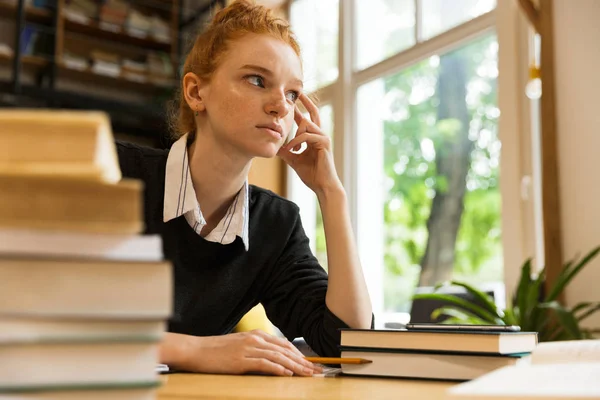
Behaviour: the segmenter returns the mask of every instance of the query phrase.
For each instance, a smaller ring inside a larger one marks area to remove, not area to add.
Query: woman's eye
[[[289,91],[286,95],[287,99],[292,102],[296,102],[299,96],[299,93],[294,91],[290,92]]]
[[[252,75],[252,76],[247,77],[247,79],[249,82],[251,84],[255,86],[262,87],[264,87],[264,79],[260,76],[256,75]]]

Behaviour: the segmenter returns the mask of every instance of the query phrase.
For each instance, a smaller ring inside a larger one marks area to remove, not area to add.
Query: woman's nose
[[[284,93],[278,91],[272,94],[271,98],[269,99],[265,105],[265,112],[269,114],[273,115],[279,118],[283,118],[289,113],[290,107],[288,103]]]

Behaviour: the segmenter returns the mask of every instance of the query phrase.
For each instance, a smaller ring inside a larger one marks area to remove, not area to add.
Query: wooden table
[[[444,399],[446,390],[454,383],[445,382],[340,376],[334,377],[297,377],[243,376],[196,374],[170,374],[161,376],[164,385],[159,389],[158,400],[211,399],[226,399],[230,400],[249,399],[257,400],[262,399],[342,399],[346,400],[361,399],[408,399],[429,400]]]

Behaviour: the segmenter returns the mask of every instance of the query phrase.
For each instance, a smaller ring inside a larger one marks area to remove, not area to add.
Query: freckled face
[[[244,155],[250,157],[274,157],[292,128],[295,103],[302,90],[302,68],[300,59],[291,47],[282,41],[266,35],[249,34],[230,43],[227,52],[207,85],[200,91],[206,108],[207,125],[212,131],[217,139],[224,141]]]

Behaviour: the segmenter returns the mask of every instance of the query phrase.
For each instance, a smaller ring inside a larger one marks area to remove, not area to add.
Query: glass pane
[[[316,216],[315,239],[316,245],[315,254],[323,268],[327,269],[328,264],[327,259],[325,235],[324,231],[322,214],[317,200],[316,209]],[[323,132],[333,139],[333,109],[331,105],[324,105],[320,107],[321,125]]]
[[[355,0],[355,9],[357,32],[357,50],[356,67],[360,70],[372,65],[415,44],[415,13],[414,0]]]
[[[422,0],[422,10],[422,39],[425,40],[494,9],[496,5],[496,0]]]
[[[361,248],[361,259],[381,260],[384,311],[389,312],[410,312],[412,294],[417,286],[431,286],[452,278],[475,284],[502,282],[503,263],[501,242],[499,177],[500,143],[497,133],[498,110],[496,97],[497,63],[498,46],[495,36],[489,35],[451,52],[433,56],[394,75],[379,79],[359,88],[358,95],[359,245],[362,219],[364,227],[375,219],[383,222],[379,230],[364,234],[373,243],[367,248]],[[380,147],[371,147],[366,155],[362,145],[374,141],[380,142]],[[361,196],[367,187],[371,193]],[[379,242],[373,242],[372,236],[378,236]],[[371,250],[379,247],[379,255]]]
[[[338,0],[296,0],[292,2],[290,13],[290,22],[300,44],[304,66],[304,84],[306,91],[310,92],[334,82],[338,76]]]

